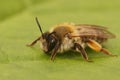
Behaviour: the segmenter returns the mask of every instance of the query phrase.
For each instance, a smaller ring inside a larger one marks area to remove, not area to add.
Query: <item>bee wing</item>
[[[109,39],[107,38],[115,38],[115,35],[108,31],[106,27],[96,25],[82,24],[77,24],[79,25],[74,25],[76,26],[76,30],[77,30],[79,35],[82,37],[83,36],[84,37],[88,37],[89,36],[94,37],[95,36],[96,37]]]

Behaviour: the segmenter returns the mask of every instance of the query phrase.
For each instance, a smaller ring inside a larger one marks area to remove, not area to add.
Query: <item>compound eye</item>
[[[57,40],[52,36],[50,36],[48,40],[48,51],[54,50],[53,49],[55,46],[57,42]]]

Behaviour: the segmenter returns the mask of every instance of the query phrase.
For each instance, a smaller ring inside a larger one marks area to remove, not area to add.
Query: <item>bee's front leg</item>
[[[40,38],[39,36],[38,38],[31,43],[26,45],[28,46],[32,46],[36,44],[38,40],[39,42]]]
[[[88,56],[85,50],[79,43],[75,43],[75,48],[79,49],[80,52],[82,56],[86,61],[91,62],[92,62],[92,61],[88,59]]]
[[[58,41],[55,47],[52,52],[51,57],[50,55],[50,60],[54,61],[56,55],[58,50],[60,47],[61,43]]]

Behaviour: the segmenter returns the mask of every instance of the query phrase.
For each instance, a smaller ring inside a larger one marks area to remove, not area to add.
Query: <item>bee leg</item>
[[[88,46],[92,49],[98,52],[101,52],[108,55],[112,56],[116,56],[117,55],[112,55],[109,51],[103,48],[102,47],[99,43],[93,40],[89,39],[87,43]]]
[[[38,40],[39,42],[40,38],[39,36],[38,38],[31,43],[26,45],[28,46],[32,46],[36,44]]]
[[[55,57],[60,46],[60,43],[58,42],[55,47],[53,51],[52,52],[51,57],[50,55],[50,60],[54,61]]]
[[[82,56],[86,61],[91,62],[92,62],[92,61],[88,59],[88,56],[85,50],[79,43],[75,43],[75,48],[78,48],[81,53]]]

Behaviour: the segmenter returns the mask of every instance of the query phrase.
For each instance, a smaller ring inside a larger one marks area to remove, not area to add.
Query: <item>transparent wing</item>
[[[115,35],[108,31],[106,27],[96,25],[82,24],[76,24],[78,25],[74,25],[76,26],[76,30],[77,30],[79,35],[85,37],[93,37],[106,38],[106,39],[111,38],[115,38]]]

